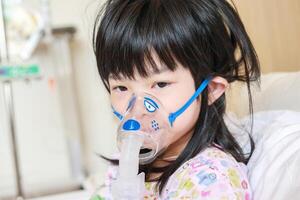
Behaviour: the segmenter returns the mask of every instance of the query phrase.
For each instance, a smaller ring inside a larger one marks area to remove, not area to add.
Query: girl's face
[[[125,113],[129,101],[133,94],[147,93],[157,98],[168,113],[174,112],[181,108],[195,92],[195,84],[192,75],[189,70],[178,64],[176,70],[172,71],[162,65],[158,65],[158,72],[150,72],[148,77],[142,77],[137,73],[135,73],[135,79],[131,80],[127,78],[115,79],[109,77],[110,96],[112,105],[114,109],[121,113]],[[193,133],[194,127],[198,118],[200,110],[200,98],[199,98],[191,104],[186,111],[181,114],[175,121],[172,128],[175,130],[168,142],[169,147],[164,155],[167,157],[178,155],[183,149]]]

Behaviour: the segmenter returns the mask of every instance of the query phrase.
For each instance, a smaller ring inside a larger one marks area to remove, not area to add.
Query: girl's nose
[[[150,111],[147,111],[147,107],[145,105],[144,98],[142,97],[137,97],[132,103],[131,101],[129,105],[130,109],[129,108],[130,112],[130,113],[136,117],[140,117],[148,113]]]
[[[136,102],[136,103],[130,110],[130,115],[133,116],[129,118],[133,118],[137,120],[138,121],[142,121],[147,114],[148,114],[148,112],[145,107],[141,102]]]

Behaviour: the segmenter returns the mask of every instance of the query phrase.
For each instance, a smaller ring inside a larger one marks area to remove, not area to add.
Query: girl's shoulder
[[[201,152],[193,158],[189,160],[183,165],[179,168],[179,171],[184,171],[185,169],[194,171],[204,166],[210,168],[210,169],[221,170],[226,170],[229,168],[236,168],[240,170],[245,173],[247,173],[247,169],[245,164],[240,162],[237,162],[234,157],[230,154],[225,152],[226,151],[221,150],[221,148],[216,145],[217,146],[212,146],[207,148]]]
[[[221,172],[226,171],[230,169],[235,169],[241,172],[242,173],[247,174],[247,168],[245,164],[240,162],[237,162],[234,157],[230,154],[225,152],[219,148],[217,147],[212,146],[207,148],[201,152],[197,155],[186,162],[181,166],[178,169],[174,174],[189,173],[187,174],[193,175],[193,174],[203,170],[203,169],[216,171]]]
[[[184,163],[170,178],[163,193],[163,199],[178,199],[182,198],[187,199],[201,199],[205,197],[209,199],[251,199],[251,191],[248,180],[246,166],[242,163],[238,162],[229,154],[216,147],[209,147],[193,158]]]

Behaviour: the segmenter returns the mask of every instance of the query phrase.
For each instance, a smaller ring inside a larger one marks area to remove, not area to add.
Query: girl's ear
[[[229,84],[226,79],[223,78],[219,76],[215,76],[210,82],[208,86],[208,105],[210,105],[214,103],[226,90],[229,85]]]

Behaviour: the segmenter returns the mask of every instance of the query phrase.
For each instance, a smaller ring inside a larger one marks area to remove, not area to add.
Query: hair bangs
[[[158,71],[161,66],[165,66],[172,71],[174,71],[178,63],[182,64],[184,67],[188,67],[191,61],[195,60],[198,55],[194,55],[196,51],[187,52],[185,44],[189,39],[190,33],[178,28],[183,27],[186,22],[181,19],[179,22],[174,19],[172,9],[168,8],[167,2],[157,1],[125,1],[108,1],[104,9],[103,18],[95,21],[100,21],[99,25],[94,28],[98,30],[94,38],[94,47],[96,55],[99,72],[102,79],[107,87],[109,77],[119,78],[123,77],[133,79],[136,72],[143,77],[147,77],[149,73]],[[114,10],[115,3],[119,3],[118,10]],[[190,59],[192,54],[194,58]],[[193,42],[189,41],[190,45]]]

